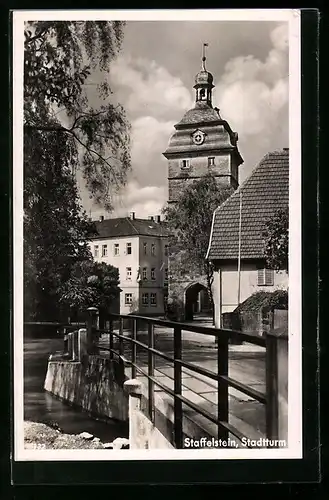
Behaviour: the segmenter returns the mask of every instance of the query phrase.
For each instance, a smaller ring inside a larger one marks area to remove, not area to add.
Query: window
[[[132,303],[132,293],[126,293],[125,296],[125,304],[127,305],[131,305]]]
[[[142,278],[143,280],[147,280],[147,269],[145,266],[142,270]]]
[[[153,255],[154,257],[155,253],[155,244],[151,244],[151,255]]]
[[[274,270],[270,269],[266,269],[264,268],[262,269],[258,269],[257,285],[260,286],[270,286],[274,285]]]
[[[143,293],[142,296],[142,305],[144,306],[148,306],[149,302],[149,294],[147,293]]]
[[[165,268],[164,275],[164,281],[167,282],[168,280],[168,270],[169,269]]]
[[[102,245],[102,257],[107,257],[107,245]]]
[[[114,255],[117,256],[119,255],[119,244],[114,244]]]
[[[164,255],[167,256],[168,256],[168,245],[167,243],[164,247]]]
[[[214,166],[215,164],[215,157],[209,157],[208,160],[208,166]]]
[[[94,247],[94,257],[98,257],[99,255],[99,247],[100,246],[96,245]]]
[[[147,244],[145,241],[143,244],[143,249],[144,255],[147,255]]]
[[[155,268],[151,268],[151,280],[155,280],[156,279],[155,274]]]
[[[190,161],[189,159],[185,159],[181,161],[181,169],[189,169],[190,165]]]
[[[126,270],[126,280],[131,281],[132,275],[132,269],[131,267],[127,267]]]
[[[157,298],[156,293],[150,293],[150,303],[152,306],[156,306],[157,304]]]
[[[131,243],[127,243],[126,246],[126,251],[127,255],[129,255],[133,252],[132,251]]]

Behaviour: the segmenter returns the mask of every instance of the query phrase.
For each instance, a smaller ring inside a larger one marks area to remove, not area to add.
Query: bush
[[[275,309],[281,309],[288,310],[288,290],[277,290],[273,292],[268,292],[262,291],[256,292],[249,297],[237,307],[234,311],[236,313],[253,312],[257,312],[264,308]]]

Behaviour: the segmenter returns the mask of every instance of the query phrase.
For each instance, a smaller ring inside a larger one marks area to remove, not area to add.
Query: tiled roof
[[[124,236],[135,236],[139,235],[144,236],[162,237],[169,236],[165,222],[156,222],[151,220],[141,219],[131,219],[126,217],[124,218],[105,219],[101,221],[94,222],[98,235],[93,237],[93,239],[102,238],[106,238]]]
[[[205,123],[212,122],[218,122],[222,118],[218,115],[217,111],[207,104],[205,103],[196,103],[195,107],[187,111],[179,123],[174,126],[179,127],[184,125]]]
[[[211,237],[207,256],[210,260],[231,259],[238,259],[239,226],[240,218],[240,191],[242,200],[241,207],[241,259],[261,259],[264,254],[264,243],[262,235],[266,222],[277,210],[287,207],[289,203],[289,151],[285,149],[268,153],[261,161],[246,181],[215,211]]]

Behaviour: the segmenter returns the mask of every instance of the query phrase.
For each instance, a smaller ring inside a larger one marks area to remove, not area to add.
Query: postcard
[[[301,178],[300,11],[291,9],[273,10],[49,10],[13,11],[13,108],[14,416],[14,461],[264,459],[302,459],[301,234]]]

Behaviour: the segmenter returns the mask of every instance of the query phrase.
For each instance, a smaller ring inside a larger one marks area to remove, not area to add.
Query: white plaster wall
[[[225,264],[219,264],[215,273],[214,280],[214,297],[217,315],[227,312],[231,312],[238,306],[238,274],[237,263],[227,263]],[[288,275],[285,271],[274,272],[274,286],[257,286],[258,271],[255,263],[241,262],[240,294],[240,302],[242,302],[254,293],[261,290],[271,292],[277,289],[288,289]]]
[[[119,277],[120,283],[119,285],[122,290],[120,294],[120,314],[128,314],[134,311],[137,303],[137,309],[139,302],[139,286],[137,280],[139,263],[139,235],[136,236],[96,239],[89,244],[95,261],[98,262],[104,262],[113,266],[119,269]],[[131,306],[125,304],[125,293],[133,293],[133,302]],[[107,257],[102,257],[102,246],[107,244],[108,249],[108,253]],[[126,271],[126,267],[131,267],[132,273],[131,280],[127,280]],[[131,243],[132,253],[127,255],[126,247],[127,243]],[[119,243],[119,255],[114,255],[114,245]],[[94,257],[94,249],[95,245],[98,245],[99,249],[98,257]]]
[[[98,244],[99,252],[98,256],[93,259],[98,262],[103,262],[110,264],[119,269],[120,288],[122,289],[120,296],[120,314],[128,314],[139,311],[144,314],[160,314],[164,313],[163,293],[165,270],[168,266],[168,259],[165,255],[165,245],[168,244],[168,239],[163,237],[152,237],[135,235],[137,236],[98,239],[90,242],[90,249],[94,257],[94,246]],[[142,306],[142,295],[143,291],[150,293],[156,293],[157,297],[157,305]],[[142,282],[142,268],[147,266],[148,272],[148,280]],[[125,293],[132,293],[132,305],[125,304]],[[107,257],[101,257],[102,247],[106,243],[108,248],[108,253]],[[126,268],[131,267],[132,273],[131,280],[127,280]],[[126,243],[131,243],[132,249],[132,253],[128,255],[126,251]],[[114,255],[114,245],[119,243],[119,255]],[[151,280],[151,268],[155,267],[155,280]],[[155,243],[155,255],[151,255],[151,245]],[[144,242],[147,242],[147,255],[144,255]],[[138,274],[140,269],[140,279]]]

